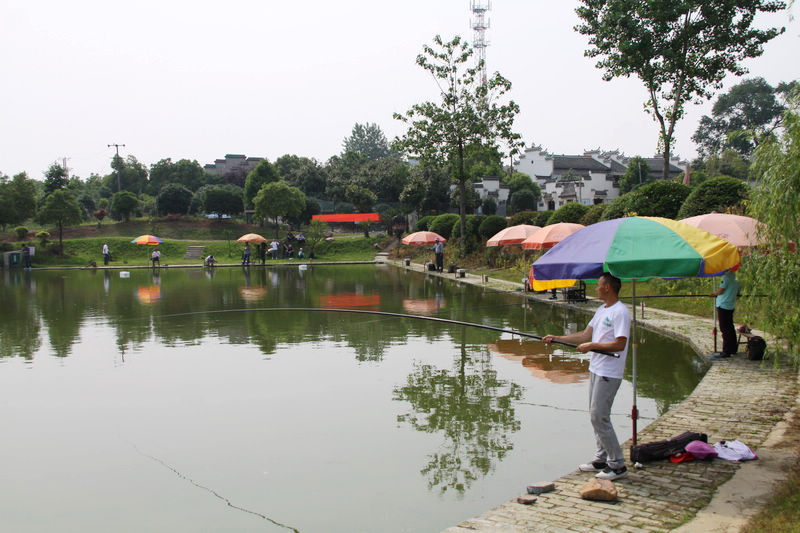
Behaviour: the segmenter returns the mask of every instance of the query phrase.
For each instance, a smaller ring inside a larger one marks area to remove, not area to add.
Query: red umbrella
[[[448,240],[435,232],[425,231],[417,231],[419,232],[412,233],[403,238],[401,242],[408,245],[431,245],[435,243],[438,238],[442,243]]]
[[[524,224],[520,224],[503,229],[487,241],[487,247],[500,246],[504,245],[519,244],[542,228],[537,226]]]
[[[551,248],[573,233],[585,227],[584,225],[579,224],[562,222],[549,225],[542,228],[522,242],[522,249],[546,249]]]

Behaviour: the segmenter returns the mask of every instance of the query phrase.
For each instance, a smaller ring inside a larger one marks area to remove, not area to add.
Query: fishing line
[[[184,316],[260,311],[266,312],[275,311],[334,312],[375,315],[392,317],[418,319],[463,326],[474,327],[538,340],[542,340],[543,337],[515,330],[474,323],[436,317],[369,310],[336,308],[279,307],[275,308],[246,308],[188,312],[154,316],[153,319],[173,318]],[[561,341],[553,340],[552,343],[577,349],[577,345]],[[593,352],[619,358],[618,354],[593,349]]]
[[[173,472],[180,478],[187,481],[193,485],[210,493],[219,499],[223,501],[230,507],[237,510],[257,516],[275,525],[292,531],[295,533],[300,533],[298,529],[281,523],[261,513],[235,505],[229,499],[210,488],[200,484],[161,459],[143,452],[134,444],[131,444],[139,454],[160,464]]]
[[[588,413],[591,411],[584,409],[571,408],[559,407],[554,405],[525,402],[519,401],[518,404],[521,404],[558,410],[577,412],[584,413]],[[630,413],[611,413],[611,415],[616,416],[630,416]],[[654,417],[647,417],[639,415],[637,418],[647,420],[654,420]]]

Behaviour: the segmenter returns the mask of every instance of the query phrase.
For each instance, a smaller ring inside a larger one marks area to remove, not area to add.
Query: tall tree
[[[0,180],[0,224],[2,224],[4,231],[7,224],[19,224],[34,216],[36,211],[36,201],[37,191],[36,182],[28,177],[25,172],[18,173],[9,181],[5,175]]]
[[[265,158],[261,161],[258,164],[247,176],[244,187],[244,202],[246,207],[253,207],[254,198],[265,185],[281,180],[273,165]]]
[[[272,218],[275,220],[276,232],[276,238],[278,235],[278,222],[280,217],[296,217],[301,214],[305,206],[305,195],[300,189],[290,186],[282,181],[276,181],[263,186],[253,200],[256,217],[263,219]]]
[[[291,186],[299,188],[307,195],[316,196],[324,195],[326,182],[326,173],[324,168],[315,160],[310,158],[289,154],[285,154],[276,160],[274,166],[279,176]]]
[[[66,225],[77,224],[82,220],[82,212],[78,203],[71,193],[62,189],[58,189],[53,191],[43,199],[41,204],[38,209],[37,218],[41,223],[46,224],[52,223],[56,225],[59,233],[59,252],[63,254],[63,227]]]
[[[434,39],[434,47],[425,45],[423,54],[418,55],[416,63],[431,74],[441,90],[440,101],[416,104],[403,115],[395,114],[395,118],[410,125],[406,133],[397,144],[410,155],[417,157],[425,164],[449,167],[458,184],[459,191],[460,231],[465,236],[467,185],[469,178],[465,165],[468,149],[479,146],[496,148],[498,143],[503,143],[510,153],[516,153],[522,146],[520,135],[513,132],[513,122],[520,109],[514,101],[504,98],[512,86],[509,81],[496,72],[484,85],[477,74],[483,63],[471,68],[473,50],[470,44],[457,36],[447,42],[437,35]]]
[[[719,96],[712,107],[711,116],[703,116],[692,139],[698,146],[701,157],[707,157],[727,149],[736,150],[741,156],[749,158],[764,136],[772,133],[779,124],[785,108],[777,96],[779,92],[761,77],[744,80]]]
[[[649,166],[644,158],[639,156],[635,156],[628,161],[626,171],[619,180],[620,194],[624,194],[652,181],[653,181]]]
[[[363,155],[367,161],[374,161],[388,156],[392,154],[389,144],[382,130],[377,124],[371,123],[362,124],[356,123],[353,128],[350,136],[345,138],[343,142],[343,153],[349,152],[353,152]]]
[[[122,220],[128,222],[131,216],[139,206],[139,201],[136,195],[129,191],[121,191],[113,195],[111,203],[111,213],[112,217],[118,220]]]
[[[45,195],[48,195],[56,190],[61,190],[67,187],[69,180],[66,169],[57,163],[53,163],[45,173],[44,188]]]
[[[674,139],[675,125],[683,117],[685,102],[711,98],[712,90],[719,88],[724,77],[729,73],[741,75],[748,71],[740,64],[743,59],[761,56],[763,44],[783,32],[784,28],[755,29],[751,27],[755,16],[760,12],[775,12],[785,7],[785,2],[772,0],[692,0],[670,1],[634,0],[581,0],[582,6],[575,10],[584,23],[575,27],[578,32],[589,37],[590,48],[584,54],[590,57],[602,57],[596,66],[604,71],[604,80],[635,75],[644,83],[649,96],[645,106],[659,124],[659,141],[664,157],[663,179],[669,179],[669,158]]]
[[[200,187],[206,184],[208,180],[206,172],[200,164],[195,160],[191,161],[184,158],[174,163],[170,158],[165,158],[150,166],[149,180],[146,190],[148,194],[153,196],[157,195],[164,186],[171,183],[175,183],[183,186],[192,191],[196,191]]]
[[[129,191],[135,194],[140,194],[144,192],[147,186],[148,172],[147,168],[143,164],[139,162],[135,156],[131,155],[124,159],[115,155],[112,159],[111,166],[114,172],[104,177],[104,183],[112,192]]]
[[[191,190],[184,186],[177,183],[169,183],[162,188],[156,199],[156,210],[159,215],[174,214],[186,214],[190,206],[193,194]]]

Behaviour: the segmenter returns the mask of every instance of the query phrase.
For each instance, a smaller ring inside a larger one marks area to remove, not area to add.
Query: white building
[[[542,197],[538,206],[538,210],[554,210],[573,200],[588,205],[609,202],[619,196],[618,180],[626,172],[629,159],[618,151],[605,152],[598,150],[585,151],[583,155],[552,155],[538,145],[531,145],[514,164],[514,170],[528,175],[541,187]],[[657,156],[652,158],[645,158],[653,177],[661,178],[664,158]],[[685,171],[689,164],[673,157],[670,161],[669,174],[671,178]]]

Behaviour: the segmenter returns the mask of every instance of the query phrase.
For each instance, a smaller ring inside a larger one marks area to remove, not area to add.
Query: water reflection
[[[588,362],[587,357],[565,356],[553,352],[557,349],[537,341],[510,339],[502,339],[488,345],[488,350],[508,360],[520,362],[534,377],[561,384],[585,382],[589,379]]]
[[[397,417],[399,422],[408,424],[418,431],[443,434],[445,441],[436,451],[430,454],[428,463],[420,470],[427,478],[429,488],[437,488],[441,493],[452,489],[462,494],[477,479],[487,474],[513,447],[512,433],[521,427],[514,408],[515,402],[522,397],[522,387],[511,381],[499,379],[491,364],[491,358],[485,349],[468,349],[462,341],[459,357],[454,360],[451,368],[440,368],[426,364],[417,364],[403,386],[395,388],[395,399],[408,402],[413,410]]]

